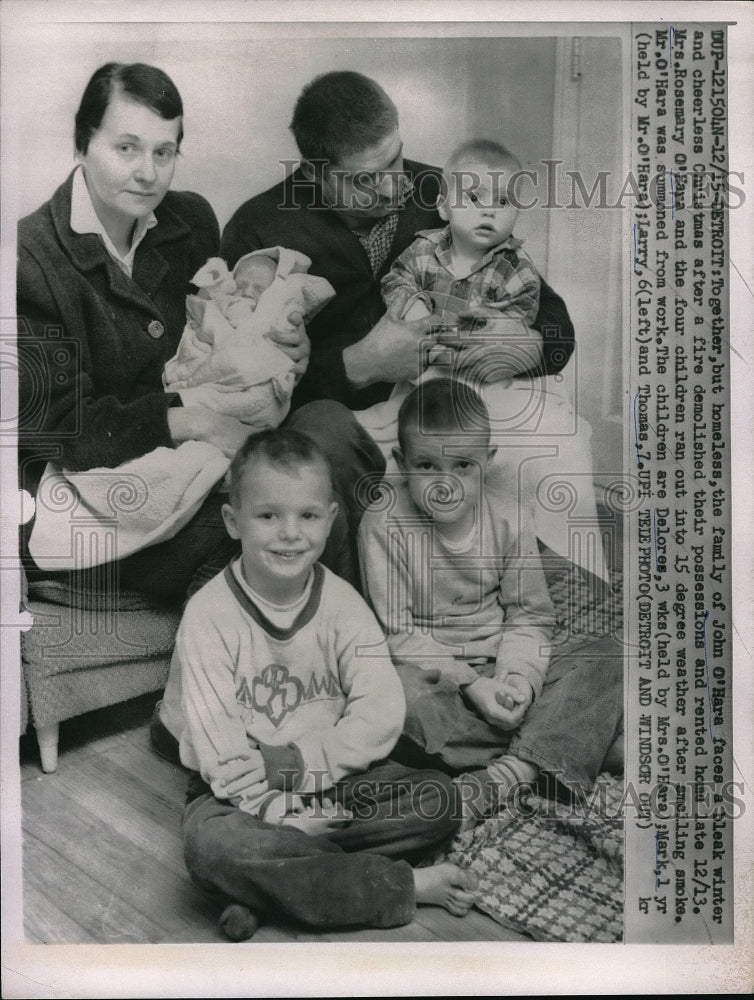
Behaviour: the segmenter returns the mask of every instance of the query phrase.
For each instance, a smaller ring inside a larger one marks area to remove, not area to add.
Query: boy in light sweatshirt
[[[387,760],[403,726],[405,705],[401,686],[377,620],[354,588],[317,563],[336,513],[329,464],[309,438],[295,431],[279,428],[251,435],[232,463],[229,501],[222,510],[229,535],[241,541],[242,555],[189,600],[180,627],[165,698],[183,764],[193,772],[183,823],[185,861],[193,878],[228,901],[220,923],[231,940],[248,939],[264,917],[284,914],[316,927],[355,925],[389,927],[411,922],[417,903],[435,903],[462,917],[476,899],[476,877],[448,863],[415,869],[410,866],[458,830],[459,821],[449,778],[433,770],[417,771]]]

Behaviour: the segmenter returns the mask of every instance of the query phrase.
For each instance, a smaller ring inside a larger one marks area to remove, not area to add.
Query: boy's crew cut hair
[[[302,432],[284,427],[276,427],[254,433],[249,436],[233,458],[229,472],[230,477],[229,494],[230,502],[235,508],[240,500],[241,484],[246,467],[253,459],[260,459],[278,467],[295,470],[304,465],[320,464],[324,468],[332,494],[332,470],[328,459],[315,442]]]
[[[490,438],[490,421],[487,406],[479,393],[466,383],[449,378],[442,378],[418,384],[401,404],[398,416],[398,440],[401,451],[405,454],[409,434],[417,431],[421,434],[474,434]]]
[[[517,156],[502,144],[494,140],[481,138],[468,140],[456,148],[451,154],[444,167],[444,172],[449,173],[464,163],[474,161],[479,162],[488,167],[503,165],[513,166],[517,169],[521,169],[521,164]]]

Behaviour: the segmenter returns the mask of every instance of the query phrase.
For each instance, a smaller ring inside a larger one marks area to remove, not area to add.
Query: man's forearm
[[[374,356],[374,352],[370,351],[368,342],[363,339],[343,349],[343,364],[347,381],[356,391],[382,380],[375,372],[375,364],[377,360]]]

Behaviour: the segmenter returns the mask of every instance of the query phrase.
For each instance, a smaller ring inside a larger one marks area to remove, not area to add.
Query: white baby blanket
[[[249,433],[279,424],[287,415],[296,378],[295,363],[266,336],[273,330],[283,332],[296,329],[287,318],[297,312],[307,321],[336,294],[327,280],[306,273],[311,263],[306,255],[277,246],[247,255],[235,266],[252,256],[265,255],[277,261],[274,279],[255,304],[237,293],[235,281],[223,260],[213,257],[192,279],[205,294],[187,296],[187,321],[177,352],[164,368],[163,383],[167,391],[178,391],[185,406],[202,406],[249,424]],[[30,554],[42,570],[85,569],[122,558],[172,537],[189,522],[211,491],[221,482],[231,462],[216,446],[191,440],[175,448],[161,447],[118,467],[71,472],[48,462],[37,493],[35,521],[29,542]]]

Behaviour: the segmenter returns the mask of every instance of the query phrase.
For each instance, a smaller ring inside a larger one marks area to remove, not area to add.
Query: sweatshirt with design
[[[236,579],[231,566],[204,586],[188,602],[179,630],[165,698],[171,717],[170,728],[179,740],[182,764],[199,772],[218,798],[228,798],[221,783],[224,763],[241,757],[251,748],[260,750],[264,759],[267,785],[273,791],[285,788],[303,795],[325,790],[346,776],[361,772],[390,753],[402,729],[405,712],[403,691],[380,627],[368,606],[350,585],[317,563],[309,598],[289,628],[279,628],[267,618]],[[257,814],[264,811],[272,792],[259,793],[251,788],[232,799],[242,810]]]

